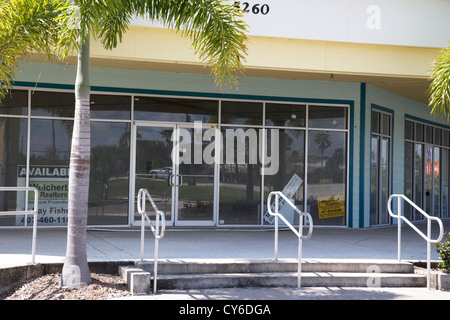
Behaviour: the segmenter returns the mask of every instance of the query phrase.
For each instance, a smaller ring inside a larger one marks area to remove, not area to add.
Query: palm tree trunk
[[[86,232],[88,209],[89,178],[90,164],[90,94],[89,71],[89,34],[85,40],[80,37],[80,49],[78,55],[78,62],[75,86],[75,114],[70,162],[68,209],[67,243],[66,256],[61,277],[61,287],[66,287],[75,288],[92,282],[87,261],[86,242]]]

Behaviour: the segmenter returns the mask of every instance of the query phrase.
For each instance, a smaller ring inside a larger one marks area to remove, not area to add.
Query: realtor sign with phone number
[[[39,197],[38,206],[38,225],[67,225],[68,201],[68,187],[69,169],[67,166],[41,165],[38,166],[30,166],[29,175],[29,186],[37,188]],[[18,166],[18,173],[17,178],[18,186],[26,186],[26,166]],[[19,192],[17,196],[17,202],[18,206],[22,206],[25,202],[24,193]],[[16,225],[24,226],[25,221],[25,216],[16,216]],[[29,192],[28,207],[32,208],[34,201],[34,194]],[[33,222],[33,216],[28,214],[26,223],[30,226]]]

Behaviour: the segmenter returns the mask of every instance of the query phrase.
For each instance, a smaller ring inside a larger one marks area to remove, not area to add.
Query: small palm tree
[[[429,105],[431,109],[431,114],[435,115],[439,115],[443,117],[447,117],[448,122],[450,119],[450,44],[448,47],[442,50],[439,57],[435,59],[434,63],[434,67],[431,78],[432,82],[427,92],[429,96]]]
[[[89,41],[91,34],[101,41],[105,48],[110,49],[115,48],[122,38],[132,18],[138,16],[163,22],[166,26],[174,29],[191,40],[194,49],[201,59],[210,65],[218,86],[234,86],[243,69],[242,65],[246,52],[246,25],[241,18],[241,10],[230,4],[216,0],[42,0],[56,5],[54,12],[58,14],[54,19],[59,28],[47,28],[48,32],[55,31],[42,39],[38,32],[32,35],[29,42],[44,40],[43,48],[37,45],[23,46],[23,53],[31,50],[49,52],[49,47],[54,44],[57,52],[62,57],[66,56],[73,50],[78,51],[77,73],[75,83],[75,114],[70,165],[68,211],[68,232],[66,257],[61,278],[61,286],[74,287],[91,282],[86,253],[86,234],[90,161],[90,120]],[[12,6],[7,6],[9,2],[20,3],[24,13],[17,15],[16,19],[8,23],[14,26],[23,23],[22,15],[40,5],[39,1],[25,0],[14,0],[8,1],[0,0],[0,8],[6,10],[0,13],[6,15],[15,10]],[[2,75],[2,79],[13,79]]]

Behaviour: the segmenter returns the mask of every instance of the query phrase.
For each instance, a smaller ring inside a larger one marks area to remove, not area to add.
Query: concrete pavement
[[[159,258],[164,259],[204,259],[225,258],[248,259],[266,259],[274,257],[274,230],[245,229],[241,230],[215,229],[168,229],[159,245]],[[305,288],[300,291],[287,288],[254,288],[252,289],[215,289],[160,292],[157,296],[134,297],[134,299],[164,300],[179,299],[197,300],[210,299],[263,299],[267,300],[314,299],[450,299],[450,292],[430,291],[424,288],[377,288],[373,289],[363,288]],[[397,259],[397,226],[389,226],[380,228],[364,229],[330,228],[326,227],[315,228],[311,238],[303,242],[303,259]],[[113,229],[89,228],[87,234],[87,252],[89,261],[112,261],[135,260],[140,258],[140,229]],[[28,264],[31,260],[31,229],[14,229],[0,229],[0,267]],[[36,263],[63,262],[66,248],[66,228],[39,228],[37,234]],[[408,226],[402,226],[402,260],[426,260],[426,242],[413,230]],[[280,231],[279,242],[279,258],[296,258],[298,241],[290,230]],[[146,231],[145,259],[153,259],[154,239],[151,231]],[[438,255],[432,244],[432,259],[437,261]],[[425,233],[427,223],[420,223],[416,225]],[[450,220],[445,220],[443,229],[450,230]],[[437,237],[437,224],[432,227],[433,238]]]

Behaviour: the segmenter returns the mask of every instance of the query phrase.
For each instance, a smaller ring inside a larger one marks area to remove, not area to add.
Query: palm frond
[[[243,63],[247,53],[246,40],[247,25],[242,19],[242,11],[231,4],[216,0],[105,0],[96,2],[96,9],[100,18],[96,20],[97,34],[106,48],[111,49],[117,46],[126,30],[131,19],[134,15],[153,20],[157,20],[164,23],[166,27],[175,29],[183,36],[191,40],[192,46],[199,58],[210,66],[218,86],[236,86],[238,77],[243,71]]]
[[[435,115],[439,115],[442,117],[447,117],[448,121],[450,118],[450,45],[441,51],[440,55],[434,62],[434,67],[433,72],[431,76],[431,84],[427,91],[429,98],[429,105],[431,109],[431,114]]]
[[[38,1],[28,0],[0,0],[0,84],[0,98],[5,95],[7,91],[12,85],[15,72],[18,67],[18,61],[31,52],[42,53],[50,57],[57,42],[59,42],[59,30],[65,29],[65,22],[60,18],[66,15],[64,12],[68,2],[64,0],[42,0]]]

